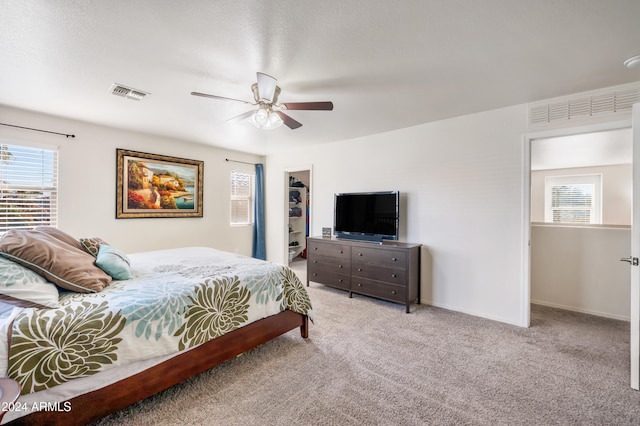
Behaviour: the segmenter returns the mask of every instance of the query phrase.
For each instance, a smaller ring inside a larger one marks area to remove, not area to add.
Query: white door
[[[631,386],[633,389],[640,390],[640,266],[638,266],[638,259],[640,256],[640,104],[635,104],[633,108],[632,122],[633,142],[633,206],[631,240],[631,253],[629,258],[625,260],[631,264],[631,290],[630,294],[631,300],[630,312],[631,324],[630,348],[631,354]]]

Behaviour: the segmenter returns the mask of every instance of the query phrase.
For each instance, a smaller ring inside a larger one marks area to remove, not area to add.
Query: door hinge
[[[638,266],[639,264],[639,258],[637,257],[630,257],[626,258],[621,258],[618,260],[622,261],[627,262],[634,266]]]

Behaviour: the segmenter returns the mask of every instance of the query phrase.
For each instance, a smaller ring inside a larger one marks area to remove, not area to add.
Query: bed
[[[0,272],[42,290],[42,294],[19,292],[20,285],[0,285],[0,375],[15,380],[21,386],[21,394],[15,403],[6,406],[2,424],[87,424],[163,390],[298,327],[303,338],[308,337],[308,322],[313,313],[308,294],[300,281],[289,267],[201,247],[182,248],[125,255],[98,238],[77,241],[52,229],[37,229],[32,231],[8,232],[0,241]],[[64,267],[76,280],[61,277],[55,265],[70,263],[58,250],[69,250],[69,245],[91,257]],[[35,254],[31,256],[21,252],[26,244]],[[84,263],[84,273],[72,269],[75,265]],[[89,267],[89,261],[95,267],[106,273],[107,277]],[[111,250],[108,263],[104,261],[107,248]],[[48,263],[47,256],[56,258]],[[43,257],[41,251],[51,251]],[[74,287],[78,281],[83,288]]]

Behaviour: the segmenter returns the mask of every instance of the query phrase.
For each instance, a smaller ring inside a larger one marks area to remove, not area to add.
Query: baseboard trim
[[[600,312],[587,309],[583,309],[564,305],[547,302],[536,300],[531,300],[531,304],[539,305],[571,311],[581,313],[623,321],[630,322],[630,317]]]
[[[494,321],[526,328],[530,325],[516,322],[510,320],[502,317],[494,316],[479,312],[470,310],[462,309],[458,307],[453,305],[443,304],[438,304],[434,303],[430,300],[421,299],[421,305],[429,305],[435,307],[465,314]]]

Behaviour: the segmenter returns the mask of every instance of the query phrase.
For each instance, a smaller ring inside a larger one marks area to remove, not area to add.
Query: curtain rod
[[[244,161],[234,160],[226,158],[225,161],[230,162],[241,163],[243,164],[256,165],[256,163],[246,162]]]
[[[71,138],[75,138],[75,134],[68,134],[50,131],[32,128],[15,125],[3,123],[0,123],[0,125],[1,125],[18,128],[35,131],[53,134],[64,136],[68,138],[71,137]]]

